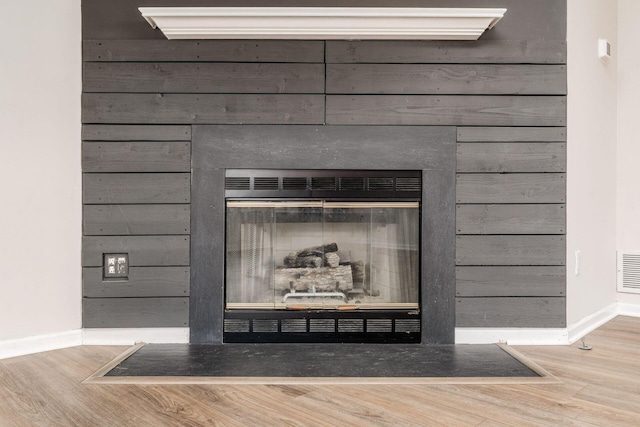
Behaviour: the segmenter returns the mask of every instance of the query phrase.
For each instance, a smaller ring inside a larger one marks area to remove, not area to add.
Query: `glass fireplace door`
[[[282,310],[287,309],[353,310],[358,309],[419,309],[419,202],[326,201],[322,200],[287,201],[228,200],[226,208],[226,273],[225,286],[227,310],[258,309]]]

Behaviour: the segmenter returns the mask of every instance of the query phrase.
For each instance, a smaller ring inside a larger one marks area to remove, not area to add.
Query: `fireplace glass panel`
[[[226,215],[226,309],[419,309],[419,202],[341,202],[317,200],[293,201],[266,201],[245,200],[227,202]]]

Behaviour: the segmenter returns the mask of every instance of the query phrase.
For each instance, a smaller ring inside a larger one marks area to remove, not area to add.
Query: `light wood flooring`
[[[594,348],[590,351],[580,351],[577,346],[519,346],[517,350],[562,380],[562,384],[510,385],[285,385],[83,385],[82,381],[127,348],[119,346],[83,346],[10,359],[0,360],[0,426],[331,426],[571,426],[640,426],[640,318],[619,317],[587,336],[587,343]]]

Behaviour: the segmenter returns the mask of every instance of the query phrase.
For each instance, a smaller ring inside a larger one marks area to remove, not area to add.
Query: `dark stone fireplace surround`
[[[225,169],[348,169],[421,170],[423,179],[421,222],[421,308],[422,312],[421,339],[422,344],[453,344],[455,337],[455,189],[456,128],[439,126],[326,126],[304,125],[285,126],[269,125],[203,125],[192,127],[191,244],[190,342],[220,344],[223,340],[224,294]]]

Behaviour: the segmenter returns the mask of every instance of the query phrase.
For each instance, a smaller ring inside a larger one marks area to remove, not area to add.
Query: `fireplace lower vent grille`
[[[279,314],[271,313],[246,312],[233,314],[237,316],[245,316],[245,318],[225,318],[224,323],[225,342],[264,342],[266,336],[270,342],[304,342],[308,341],[319,342],[419,342],[421,329],[419,316],[405,312],[369,313],[358,313],[346,318],[327,317],[328,313],[323,313],[321,317],[314,317],[319,313],[300,313],[300,317],[286,317],[296,315],[289,312]]]
[[[249,320],[241,319],[224,319],[224,328],[225,332],[238,333],[248,333],[249,331],[250,324]]]
[[[278,327],[279,325],[277,320],[267,319],[268,320],[258,319],[254,319],[252,322],[253,326],[252,331],[255,332],[278,332]],[[225,332],[226,330],[226,320],[225,322]]]

